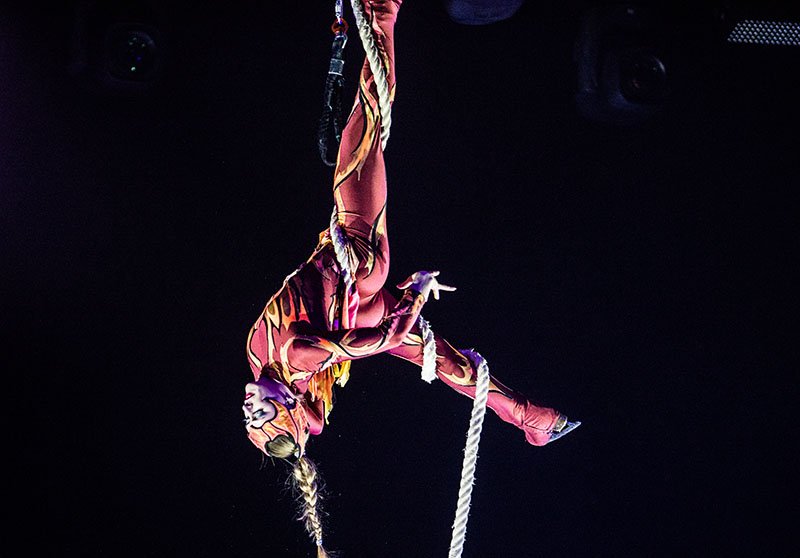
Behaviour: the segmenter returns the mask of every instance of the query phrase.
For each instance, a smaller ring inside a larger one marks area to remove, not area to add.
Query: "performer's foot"
[[[387,25],[393,27],[397,17],[397,14],[402,4],[402,0],[363,0],[362,4],[367,18],[370,19],[373,14],[381,28],[385,29]]]
[[[566,416],[560,415],[555,427],[550,434],[550,438],[548,443],[557,440],[581,425],[581,421],[569,421]]]
[[[393,35],[398,12],[403,0],[362,0],[365,19],[371,24],[372,34],[376,47],[380,53],[379,57],[386,73],[385,77],[391,91],[395,85]],[[374,87],[371,83],[372,77],[372,69],[369,62],[369,55],[364,60],[365,79],[367,83],[367,89]]]
[[[536,446],[543,446],[562,437],[582,424],[578,421],[569,421],[565,415],[560,414],[550,428],[542,428],[541,421],[534,413],[529,413],[534,420],[523,420],[522,428],[529,443]],[[537,407],[529,406],[535,409]]]
[[[495,412],[502,420],[515,426],[524,432],[527,442],[536,446],[543,446],[569,433],[581,424],[577,421],[571,421],[556,409],[538,406],[522,394],[511,389],[501,383],[495,377],[490,377],[490,388],[486,405]],[[470,366],[460,365],[459,368],[466,371],[473,371],[467,380],[471,385],[466,385],[462,382],[455,383],[446,375],[438,375],[456,390],[472,398],[475,398],[475,384],[478,370],[481,365],[482,357],[471,349],[459,351],[467,358]]]

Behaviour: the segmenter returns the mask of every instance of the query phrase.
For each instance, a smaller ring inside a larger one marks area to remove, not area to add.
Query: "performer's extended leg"
[[[537,405],[522,394],[506,386],[491,375],[487,405],[503,420],[523,430],[527,441],[531,444],[541,446],[558,437],[554,432],[562,431],[567,426],[565,417],[554,409]],[[476,366],[469,358],[456,349],[446,340],[439,335],[435,335],[436,349],[436,373],[438,378],[455,390],[471,398],[475,397],[477,375]],[[388,351],[388,353],[423,366],[423,342],[420,330],[416,326],[410,333],[403,345]],[[389,309],[394,302],[394,296],[384,289],[379,297]]]
[[[361,306],[359,312],[363,311],[365,320],[374,295],[382,288],[387,276],[389,263],[389,247],[386,226],[386,175],[380,138],[381,124],[377,90],[369,63],[365,60],[360,76],[358,96],[342,135],[334,178],[333,188],[338,223],[346,232],[358,263],[356,282]],[[366,17],[372,24],[373,33],[393,99],[395,81],[393,36],[395,23],[401,0],[372,0],[365,3]]]

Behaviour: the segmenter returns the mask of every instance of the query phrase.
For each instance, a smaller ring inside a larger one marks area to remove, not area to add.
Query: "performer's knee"
[[[384,286],[388,276],[389,266],[389,247],[386,235],[377,233],[374,229],[368,234],[346,226],[346,232],[358,263],[355,273],[356,287],[361,299],[365,299],[379,292]]]
[[[359,295],[362,299],[367,298],[379,292],[384,287],[388,274],[388,257],[384,258],[381,254],[376,254],[372,261],[371,265],[364,264],[360,264],[356,273],[356,285]]]

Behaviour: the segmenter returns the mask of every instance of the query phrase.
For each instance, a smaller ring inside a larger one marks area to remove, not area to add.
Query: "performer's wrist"
[[[419,290],[415,288],[411,287],[406,290],[406,292],[410,294],[412,299],[413,299],[420,296],[424,299],[426,298],[424,294]]]

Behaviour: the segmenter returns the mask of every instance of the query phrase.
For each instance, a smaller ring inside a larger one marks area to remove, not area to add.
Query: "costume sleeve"
[[[325,409],[324,400],[320,398],[313,400],[308,394],[304,394],[305,399],[304,403],[306,407],[306,413],[309,425],[309,432],[313,435],[318,435],[323,430],[325,422]]]
[[[313,329],[307,322],[295,322],[290,327],[290,338],[281,351],[282,361],[291,368],[292,376],[296,378],[304,372],[309,376],[328,367],[332,364],[366,357],[389,350],[401,344],[415,323],[425,300],[423,295],[412,289],[408,289],[392,310],[374,327],[365,327],[331,331],[321,331]]]

